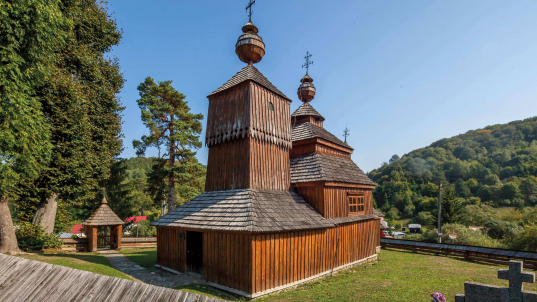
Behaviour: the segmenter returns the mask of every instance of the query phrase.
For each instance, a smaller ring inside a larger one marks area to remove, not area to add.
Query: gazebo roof
[[[107,204],[107,201],[105,197],[103,197],[102,203],[99,207],[83,224],[93,226],[102,226],[121,225],[124,223],[110,208]]]

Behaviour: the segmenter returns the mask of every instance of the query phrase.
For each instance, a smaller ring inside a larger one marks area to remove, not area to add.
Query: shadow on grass
[[[131,261],[143,267],[148,268],[153,268],[156,263],[157,265],[157,252],[155,248],[147,248],[143,249],[123,249],[119,252],[125,256]]]
[[[39,253],[38,256],[46,258],[57,258],[74,259],[92,263],[97,264],[104,265],[113,268],[108,259],[100,254],[92,253],[56,253],[58,254],[50,253]]]

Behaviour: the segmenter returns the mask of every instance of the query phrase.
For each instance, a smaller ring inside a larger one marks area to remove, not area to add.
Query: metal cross
[[[347,136],[350,136],[349,132],[350,132],[348,128],[347,129],[347,125],[344,131],[344,135],[345,141],[346,144],[346,140]]]
[[[252,6],[255,4],[255,0],[249,0],[249,2],[247,6],[246,7],[246,11],[249,11],[248,17],[249,15],[249,21],[251,21],[252,10]]]
[[[308,72],[309,66],[313,64],[313,61],[310,61],[309,58],[313,55],[309,54],[309,51],[307,51],[307,55],[304,57],[306,60],[306,62],[303,66],[302,64],[303,69],[305,66],[306,70],[306,74],[308,74]]]

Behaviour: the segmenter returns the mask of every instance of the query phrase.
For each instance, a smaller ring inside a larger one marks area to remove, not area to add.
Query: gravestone
[[[504,287],[471,282],[465,282],[465,295],[456,295],[455,302],[533,302],[537,302],[537,292],[523,291],[523,282],[531,283],[535,283],[535,274],[531,273],[523,272],[523,262],[519,261],[509,261],[509,270],[498,270],[498,278],[501,279],[509,280],[509,287]]]

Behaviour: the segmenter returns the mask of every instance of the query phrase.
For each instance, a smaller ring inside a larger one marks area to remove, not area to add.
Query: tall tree
[[[47,233],[53,232],[57,206],[59,197],[66,202],[80,204],[91,199],[100,189],[100,184],[109,177],[111,167],[122,148],[121,131],[121,112],[123,108],[116,97],[124,83],[117,59],[105,57],[114,45],[119,44],[121,33],[103,4],[94,0],[66,0],[61,3],[61,12],[72,26],[65,34],[64,44],[57,48],[51,72],[53,76],[38,87],[36,92],[51,130],[52,159],[36,181],[30,183],[25,191],[27,200],[36,199],[40,201],[33,222],[41,224]]]
[[[521,193],[524,197],[525,202],[528,206],[536,202],[537,200],[537,185],[532,179],[528,178],[521,179],[521,183],[519,187]]]
[[[18,251],[17,243],[7,200],[17,199],[16,187],[22,180],[35,179],[49,159],[51,145],[49,141],[50,131],[35,89],[50,78],[50,64],[57,59],[53,51],[64,42],[63,32],[70,26],[62,16],[58,0],[13,0],[0,5],[0,75],[0,253]]]
[[[168,180],[167,197],[168,211],[175,209],[175,181],[189,181],[202,171],[203,167],[195,158],[196,153],[193,149],[199,149],[202,145],[199,139],[202,128],[201,121],[204,115],[191,113],[184,95],[174,89],[171,85],[172,81],[164,81],[157,84],[151,77],[147,77],[138,87],[140,98],[137,102],[141,110],[142,121],[150,131],[150,135],[141,137],[141,141],[134,140],[133,145],[137,150],[138,155],[144,155],[147,147],[156,147],[160,149],[162,145],[167,152],[158,157],[162,159],[157,165],[157,170],[165,169]]]
[[[442,224],[449,223],[456,223],[461,222],[464,209],[463,200],[457,196],[456,190],[453,185],[448,185],[445,189],[442,194],[442,213],[441,217],[442,221]],[[438,209],[433,209],[431,213],[434,219],[435,226],[438,222]]]

